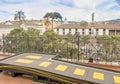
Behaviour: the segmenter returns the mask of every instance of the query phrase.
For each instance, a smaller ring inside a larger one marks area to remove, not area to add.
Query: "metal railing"
[[[6,53],[24,53],[29,52],[29,53],[33,52],[40,53],[54,54],[58,54],[57,58],[60,59],[71,61],[82,61],[89,60],[89,58],[91,58],[96,62],[103,61],[110,62],[115,61],[119,62],[120,58],[120,39],[108,39],[94,38],[86,37],[88,38],[82,37],[74,37],[70,38],[66,37],[62,37],[54,38],[54,39],[43,37],[45,36],[35,37],[30,36],[22,37],[6,37],[2,36],[0,40],[0,48],[1,52]]]

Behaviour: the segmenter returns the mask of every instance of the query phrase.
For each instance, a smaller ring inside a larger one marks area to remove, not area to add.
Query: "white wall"
[[[69,29],[65,29],[65,34],[68,34],[69,33]]]
[[[85,29],[85,31],[84,35],[89,35],[89,29]]]
[[[81,36],[82,34],[82,29],[78,29],[78,31],[80,34]]]
[[[98,35],[103,35],[103,29],[98,29]]]
[[[106,35],[109,35],[109,29],[106,29]]]
[[[96,35],[96,29],[93,29],[92,31],[93,35]]]
[[[71,34],[74,35],[75,33],[75,29],[71,29]]]
[[[24,29],[27,30],[29,28],[34,28],[40,30],[40,34],[43,34],[45,31],[45,26],[25,26]]]
[[[57,33],[57,29],[53,29],[55,30],[53,31]]]
[[[11,33],[9,32],[15,28],[0,28],[0,36],[2,36],[4,34]],[[45,27],[41,26],[43,27],[39,26],[40,27],[36,26],[38,27],[34,26],[33,28],[35,28],[41,31],[40,32],[42,35],[45,31]],[[30,27],[32,26],[27,26],[27,28]],[[25,27],[24,29],[26,29]]]
[[[104,29],[97,28],[98,30],[98,35],[103,35],[103,31]],[[84,29],[84,35],[89,35],[89,29]],[[58,32],[59,35],[63,35],[63,29],[59,29],[59,34]],[[76,31],[76,29],[71,29],[71,34],[74,35]],[[109,35],[109,29],[105,29],[105,34],[108,35]],[[93,35],[96,35],[96,29],[92,29],[93,33]],[[69,33],[69,29],[65,29],[65,34],[68,34]],[[83,29],[78,29],[78,33],[79,31],[81,36],[83,31],[81,30]],[[55,29],[54,30],[57,34],[57,29]]]
[[[63,35],[63,29],[59,29],[59,35]]]
[[[15,28],[0,28],[0,36],[2,36],[4,34],[5,35],[9,33],[11,33],[9,32]]]

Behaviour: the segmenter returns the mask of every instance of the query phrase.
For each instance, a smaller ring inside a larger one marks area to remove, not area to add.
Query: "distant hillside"
[[[107,20],[106,22],[113,23],[120,23],[120,19],[115,19],[111,20]]]

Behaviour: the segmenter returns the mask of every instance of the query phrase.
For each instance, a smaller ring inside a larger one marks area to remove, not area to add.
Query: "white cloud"
[[[10,2],[16,2],[16,0],[9,0],[5,0],[3,1]],[[24,0],[17,0],[18,1],[26,1]]]
[[[25,12],[26,18],[27,19],[38,19],[38,20],[43,18],[44,14],[47,12],[51,12],[56,11],[61,13],[63,17],[67,17],[68,20],[80,21],[83,20],[91,21],[91,14],[93,10],[95,10],[95,19],[96,21],[100,20],[104,20],[118,18],[120,16],[120,12],[117,10],[108,10],[112,7],[117,5],[116,4],[115,2],[113,3],[114,0],[111,0],[111,3],[107,4],[105,4],[107,5],[103,7],[105,8],[100,9],[98,8],[94,9],[94,4],[95,5],[97,6],[101,4],[106,1],[108,0],[86,0],[88,1],[84,0],[70,0],[74,2],[70,2],[75,4],[73,5],[75,6],[71,7],[63,5],[57,5],[53,4],[54,0],[36,0],[28,3],[16,4],[1,4],[0,6],[0,10],[4,10],[10,12],[10,15],[7,14],[7,17],[6,14],[0,12],[0,18],[1,16],[0,20],[6,20],[10,19],[10,20],[12,19],[13,20],[14,15],[15,11],[22,10]],[[15,0],[11,0],[13,2],[17,0]],[[18,0],[19,1],[25,1],[23,0]]]
[[[94,6],[99,4],[103,2],[105,0],[86,0],[88,1],[84,0],[74,0],[75,5],[80,8],[87,9],[91,10],[94,9]]]

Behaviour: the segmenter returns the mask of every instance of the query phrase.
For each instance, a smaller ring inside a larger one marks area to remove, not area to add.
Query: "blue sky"
[[[80,21],[82,20],[91,21],[91,14],[94,10],[95,14],[95,20],[97,21],[113,19],[120,18],[120,0],[0,0],[0,21],[13,20],[15,12],[21,10],[25,12],[26,18],[27,19],[35,19],[39,20],[42,19],[46,12],[53,12],[55,11],[61,13],[64,19],[66,16],[68,20]]]

